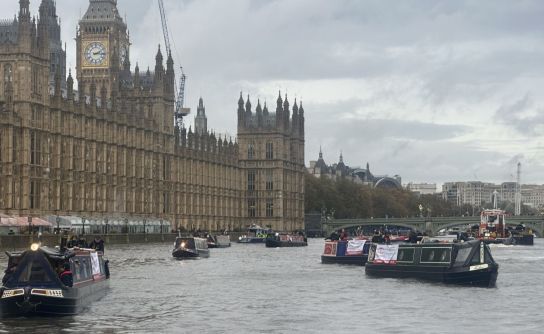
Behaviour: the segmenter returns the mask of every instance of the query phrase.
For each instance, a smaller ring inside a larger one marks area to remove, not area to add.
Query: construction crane
[[[175,99],[175,119],[179,126],[183,126],[182,120],[184,116],[188,115],[191,109],[187,108],[184,108],[185,89],[186,77],[183,70],[182,66],[180,66],[181,77],[180,78],[179,91],[175,79],[174,81],[176,95]],[[171,54],[170,38],[169,37],[168,26],[165,13],[164,5],[162,0],[158,0],[159,9],[161,17],[162,27],[165,42],[165,46],[167,54]]]

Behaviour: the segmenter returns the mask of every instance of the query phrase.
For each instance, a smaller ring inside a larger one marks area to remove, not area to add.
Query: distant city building
[[[342,154],[340,153],[339,162],[331,165],[330,166],[325,163],[321,149],[320,150],[318,160],[314,161],[310,161],[310,167],[306,169],[310,174],[318,178],[328,178],[334,180],[341,179],[348,179],[356,183],[382,188],[387,188],[402,189],[401,181],[401,177],[397,175],[390,177],[386,175],[373,175],[370,171],[369,164],[367,163],[366,168],[352,167],[345,165]]]
[[[415,193],[418,193],[422,195],[436,194],[437,192],[437,185],[434,183],[417,183],[409,182],[405,187],[406,189]]]
[[[497,203],[506,202],[515,203],[516,182],[506,182],[499,184],[487,183],[479,181],[471,181],[467,182],[448,182],[443,184],[442,189],[442,198],[457,205],[461,205],[468,204],[476,207],[492,203],[494,191],[497,191]],[[521,195],[523,204],[538,209],[544,208],[544,185],[521,185]]]

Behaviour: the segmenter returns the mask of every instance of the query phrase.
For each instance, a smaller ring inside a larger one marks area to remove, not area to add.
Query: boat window
[[[490,264],[495,263],[495,262],[490,252],[489,247],[485,246],[484,261],[486,263]]]
[[[472,250],[472,248],[470,247],[467,247],[463,248],[459,248],[457,254],[455,264],[458,265],[463,265],[466,261]]]
[[[414,260],[414,256],[415,248],[399,248],[398,254],[397,257],[397,262],[413,262]]]
[[[420,262],[435,263],[449,263],[451,258],[451,248],[422,248],[421,257]]]
[[[475,251],[470,261],[470,265],[474,265],[482,263],[480,261],[480,253],[479,251]]]
[[[19,276],[18,281],[22,283],[36,283],[51,282],[50,278],[40,260],[30,260],[23,269],[23,270]]]

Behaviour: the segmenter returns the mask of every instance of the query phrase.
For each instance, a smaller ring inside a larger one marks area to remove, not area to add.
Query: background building
[[[77,30],[77,92],[73,88],[74,81],[70,72],[63,91],[66,54],[59,51],[60,31],[53,1],[42,0],[37,21],[31,19],[28,0],[21,0],[18,19],[0,23],[0,210],[5,214],[16,216],[72,216],[90,219],[169,221],[173,227],[192,229],[244,229],[249,223],[258,222],[279,230],[303,229],[303,200],[304,122],[303,109],[294,104],[292,118],[287,100],[276,114],[265,113],[258,104],[256,115],[252,113],[249,99],[243,112],[238,111],[238,141],[219,137],[207,130],[203,101],[199,101],[195,131],[174,124],[174,65],[171,55],[163,55],[158,48],[154,69],[141,72],[137,64],[132,70],[130,59],[130,41],[126,25],[119,14],[116,0],[91,0]],[[254,151],[254,156],[247,155],[250,145]],[[50,89],[51,71],[55,72]]]
[[[407,184],[406,184],[405,188],[415,193],[418,193],[422,195],[429,195],[436,194],[437,192],[437,185],[434,183],[415,183],[411,182]]]
[[[467,204],[476,207],[482,207],[493,203],[493,193],[497,191],[497,203],[506,202],[511,203],[513,206],[515,202],[516,186],[516,182],[505,182],[500,184],[486,183],[478,181],[472,181],[468,182],[448,182],[443,184],[442,189],[442,198],[458,205]],[[544,185],[521,185],[521,203],[539,210],[544,209]],[[512,206],[509,211],[514,211]]]
[[[402,189],[401,181],[401,177],[398,175],[391,177],[387,175],[375,175],[371,173],[368,162],[365,169],[357,167],[352,168],[344,164],[342,153],[340,155],[338,163],[333,164],[329,166],[325,163],[321,149],[320,150],[318,160],[314,161],[310,161],[310,165],[307,169],[307,172],[314,176],[319,178],[323,177],[335,180],[340,178],[344,179],[348,179],[354,182],[371,186],[385,188]]]

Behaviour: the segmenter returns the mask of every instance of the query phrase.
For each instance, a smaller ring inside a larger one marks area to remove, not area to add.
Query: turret
[[[256,109],[257,123],[258,127],[262,127],[263,125],[263,114],[259,98],[258,100],[258,103]]]
[[[68,100],[72,100],[74,99],[73,92],[73,78],[71,74],[71,70],[70,68],[69,73],[67,80],[67,96]]]
[[[137,91],[139,91],[141,86],[140,82],[140,78],[139,69],[138,63],[136,63],[135,71],[134,76],[134,86]]]
[[[283,114],[282,116],[284,124],[284,128],[288,133],[289,129],[290,117],[289,103],[287,97],[287,93],[285,96],[285,100],[283,104]]]
[[[166,77],[166,91],[167,95],[173,99],[175,95],[175,79],[174,64],[171,53],[170,51],[168,54],[167,64]]]
[[[42,55],[49,57],[49,45],[50,43],[49,38],[48,9],[48,2],[42,2],[39,8],[39,20],[37,33],[37,37],[38,47]]]
[[[244,105],[244,101],[242,96],[242,92],[240,92],[240,96],[238,102],[238,127],[239,129],[243,127],[244,127],[245,124],[244,120],[245,112]]]
[[[276,114],[276,126],[279,130],[280,129],[283,127],[283,108],[282,104],[283,102],[281,98],[281,92],[280,90],[277,101]]]
[[[20,0],[19,2],[20,6],[19,15],[19,22],[21,23],[26,22],[30,22],[30,12],[29,7],[30,1],[28,0]]]
[[[204,106],[202,97],[200,97],[199,102],[199,104],[197,108],[197,114],[195,118],[195,133],[202,135],[206,133],[207,133],[207,118],[205,114],[205,108]]]
[[[299,121],[298,108],[296,99],[295,99],[293,107],[292,124],[291,132],[296,135],[297,134],[299,133],[299,128],[298,123]]]
[[[304,134],[305,130],[304,131],[305,126],[304,109],[302,105],[302,100],[300,103],[298,121],[299,133],[299,137],[304,138]]]
[[[163,64],[163,57],[161,51],[160,46],[159,44],[158,50],[156,55],[155,74],[155,84],[159,84],[159,82],[163,80],[164,69]]]

